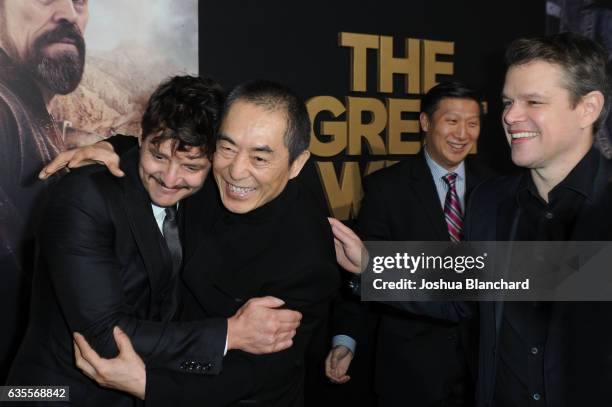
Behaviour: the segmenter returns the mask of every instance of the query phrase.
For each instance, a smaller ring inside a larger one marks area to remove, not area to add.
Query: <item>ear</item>
[[[580,124],[581,128],[587,128],[592,126],[599,117],[604,105],[605,98],[602,92],[598,91],[593,91],[583,96],[579,106],[582,110],[581,113]]]
[[[301,171],[310,156],[310,152],[307,150],[305,150],[294,160],[290,167],[290,170],[289,179],[292,179],[296,177]]]
[[[421,114],[420,112],[419,120],[421,128],[422,131],[426,133],[429,129],[430,124],[429,119],[426,113],[422,112]]]

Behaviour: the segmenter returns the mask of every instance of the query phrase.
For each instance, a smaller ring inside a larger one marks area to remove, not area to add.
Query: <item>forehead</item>
[[[564,82],[564,71],[559,65],[540,60],[535,60],[524,64],[511,66],[508,70],[506,74],[503,92],[505,96],[510,96],[517,97],[529,95],[541,95],[545,96],[565,89]]]
[[[160,153],[182,161],[195,161],[204,159],[205,161],[207,158],[204,150],[202,147],[186,146],[182,149],[174,149],[174,143],[178,143],[178,140],[174,139],[166,139],[158,142],[154,142],[153,137],[147,137],[143,143],[143,147]]]
[[[287,125],[286,113],[281,109],[270,110],[265,107],[250,102],[238,100],[231,105],[221,124],[221,134],[230,137],[236,144],[243,145],[250,145],[264,143],[271,146],[275,146],[284,145],[284,137]]]
[[[457,114],[464,116],[480,116],[480,108],[477,102],[471,99],[465,98],[445,97],[439,101],[437,108],[434,113],[434,115]]]

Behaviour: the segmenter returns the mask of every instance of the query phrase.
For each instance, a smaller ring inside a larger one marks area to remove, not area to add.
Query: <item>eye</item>
[[[77,9],[78,10],[83,8],[88,2],[87,0],[73,0],[73,3]]]
[[[530,100],[526,103],[531,106],[535,106],[542,105],[543,103],[539,101],[534,100]]]
[[[268,163],[268,160],[263,157],[259,156],[254,156],[253,159],[256,163],[258,165],[262,165]]]
[[[469,122],[468,125],[469,127],[474,128],[481,126],[479,122]]]
[[[218,148],[221,150],[226,151],[233,151],[234,149],[234,147],[232,145],[224,143],[225,144],[221,144]]]
[[[456,124],[457,122],[457,120],[453,118],[447,118],[446,121],[447,123],[452,124]]]

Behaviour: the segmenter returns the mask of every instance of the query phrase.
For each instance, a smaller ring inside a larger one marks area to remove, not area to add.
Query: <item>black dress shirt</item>
[[[556,303],[534,302],[505,302],[499,339],[499,358],[497,366],[494,406],[499,407],[512,407],[545,405],[546,391],[545,387],[544,356],[550,341],[557,341],[561,338],[549,337],[547,330],[551,312]],[[562,241],[569,240],[575,227],[577,216],[585,200],[590,198],[591,185],[596,174],[599,153],[593,149],[587,153],[566,178],[549,192],[549,203],[540,197],[530,174],[526,172],[517,195],[517,201],[520,211],[516,240],[527,241]],[[555,260],[542,258],[542,267],[551,267]]]

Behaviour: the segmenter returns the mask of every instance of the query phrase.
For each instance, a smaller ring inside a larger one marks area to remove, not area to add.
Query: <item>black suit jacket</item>
[[[396,390],[400,388],[409,389],[412,401],[418,405],[431,405],[448,396],[452,383],[467,375],[465,349],[471,346],[468,342],[471,338],[468,329],[449,322],[424,316],[411,315],[390,307],[376,306],[381,315],[378,330],[376,358],[376,388],[382,403],[386,405],[401,405],[405,400],[405,394]],[[364,198],[357,222],[357,229],[364,240],[407,241],[448,241],[449,237],[446,222],[431,172],[422,153],[395,165],[376,172],[364,179]],[[491,174],[471,158],[466,159],[466,202],[475,186]]]
[[[591,302],[580,302],[564,303],[552,303],[552,312],[548,322],[546,351],[544,362],[546,395],[544,403],[548,407],[589,405],[594,406],[612,406],[612,307],[609,303]],[[478,407],[491,406],[494,395],[500,329],[504,302],[478,302],[478,315],[474,311],[473,304],[462,302],[436,302],[426,303],[412,302],[392,304],[410,312],[456,321],[479,315],[480,339],[476,398]],[[496,178],[482,184],[474,192],[470,201],[466,226],[466,239],[474,241],[507,241],[516,239],[516,229],[521,213],[516,198],[522,176],[529,176],[527,171],[518,175]],[[599,155],[597,174],[591,186],[593,199],[585,201],[580,211],[570,240],[612,241],[612,163]]]
[[[122,160],[122,166],[127,176],[115,179],[105,168],[94,166],[74,171],[61,180],[54,191],[40,231],[40,255],[34,279],[30,321],[26,336],[11,369],[9,383],[15,385],[69,385],[72,404],[82,406],[108,406],[133,405],[136,401],[126,394],[100,388],[85,376],[74,366],[72,332],[79,331],[101,356],[111,357],[118,354],[111,330],[117,324],[129,335],[136,350],[143,358],[148,368],[164,367],[170,370],[181,371],[180,366],[186,354],[197,354],[199,359],[206,362],[206,375],[220,372],[227,322],[222,318],[184,323],[168,322],[177,308],[168,250],[154,219],[150,201],[137,173],[138,149]]]
[[[208,227],[201,229],[186,229],[185,251],[194,254],[186,264],[182,275],[185,304],[182,319],[187,320],[232,316],[249,298],[272,295],[284,300],[287,308],[302,311],[303,317],[292,347],[281,352],[267,355],[253,355],[233,350],[224,357],[223,370],[217,377],[180,375],[167,370],[148,371],[147,405],[219,406],[249,399],[263,406],[298,406],[303,404],[303,379],[306,348],[318,326],[327,319],[330,301],[336,293],[339,279],[332,236],[328,222],[308,192],[291,180],[285,190],[271,202],[246,214],[232,214],[219,206],[213,220],[193,202],[185,209],[188,219],[205,216]],[[200,364],[199,356],[192,354],[185,368]]]

